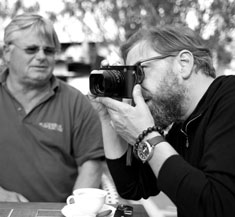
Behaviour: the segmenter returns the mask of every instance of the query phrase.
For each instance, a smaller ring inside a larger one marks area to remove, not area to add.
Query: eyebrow
[[[47,47],[51,48],[53,46],[45,45],[47,46],[42,46],[34,44],[30,44],[32,45],[22,45],[26,48],[31,47],[38,47],[41,48],[39,47],[45,48],[49,48]]]

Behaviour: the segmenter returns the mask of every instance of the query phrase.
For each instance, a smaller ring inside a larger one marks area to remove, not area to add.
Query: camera
[[[125,66],[127,65],[120,65],[118,66],[108,66],[102,67],[98,70],[96,70],[92,71],[89,77],[90,87],[91,94],[102,97],[108,96],[106,97],[119,98],[132,98],[132,92],[134,85],[142,82],[143,78],[143,74],[141,68],[137,65]]]
[[[133,207],[128,205],[123,204],[119,204],[117,207],[116,211],[115,212],[114,217],[132,217],[133,215]]]

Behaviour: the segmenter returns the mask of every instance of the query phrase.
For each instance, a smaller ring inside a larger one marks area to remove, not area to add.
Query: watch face
[[[141,142],[138,147],[137,153],[140,160],[142,160],[144,162],[148,159],[151,153],[152,147],[146,142]]]
[[[156,136],[149,140],[141,142],[136,145],[135,144],[134,151],[135,155],[144,163],[152,158],[154,151],[155,146],[161,142],[163,142],[165,141],[164,137],[160,136]]]

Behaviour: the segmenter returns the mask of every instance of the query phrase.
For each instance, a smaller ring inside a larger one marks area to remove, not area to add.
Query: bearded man
[[[141,29],[128,39],[122,50],[123,57],[126,65],[136,65],[141,72],[142,80],[133,87],[133,105],[127,104],[109,97],[91,97],[93,104],[99,112],[103,130],[105,153],[108,165],[119,193],[123,198],[137,200],[155,195],[162,191],[173,201],[176,206],[179,217],[186,217],[235,216],[235,142],[234,138],[235,132],[235,76],[221,76],[216,78],[211,53],[204,44],[201,38],[189,28],[178,26],[165,26]],[[129,145],[134,150],[131,164],[126,164],[126,158],[130,159]]]

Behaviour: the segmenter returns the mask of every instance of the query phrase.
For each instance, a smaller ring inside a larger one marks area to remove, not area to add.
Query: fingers
[[[117,100],[107,97],[100,97],[96,98],[98,101],[106,106],[106,108],[110,109],[114,111],[119,111],[120,109],[124,109],[122,108],[126,106],[124,105],[128,105],[126,104]]]
[[[109,65],[109,61],[106,59],[105,59],[101,61],[101,67],[104,67]]]
[[[18,200],[21,202],[29,202],[25,197],[19,194],[18,195]]]
[[[136,106],[140,106],[144,104],[145,106],[146,104],[142,95],[141,88],[142,87],[138,84],[134,86],[133,91],[133,98],[136,105]]]
[[[119,111],[129,107],[131,103],[131,102],[128,98],[128,100],[119,101],[108,97],[97,97],[96,100],[97,100],[101,103],[105,105],[108,109],[110,109],[114,111]],[[145,107],[147,106],[144,99],[142,95],[141,88],[142,87],[138,84],[134,86],[133,93],[133,98],[136,105],[136,106]],[[126,103],[123,103],[124,102]]]
[[[110,60],[106,59],[101,62],[101,69],[103,67],[110,66],[119,65],[123,65],[124,63],[123,59],[117,58],[115,59]]]
[[[132,105],[132,99],[123,98],[122,101],[122,102]]]
[[[87,95],[86,95],[89,100],[93,100],[96,99],[96,96],[94,95],[90,92],[88,92]]]

